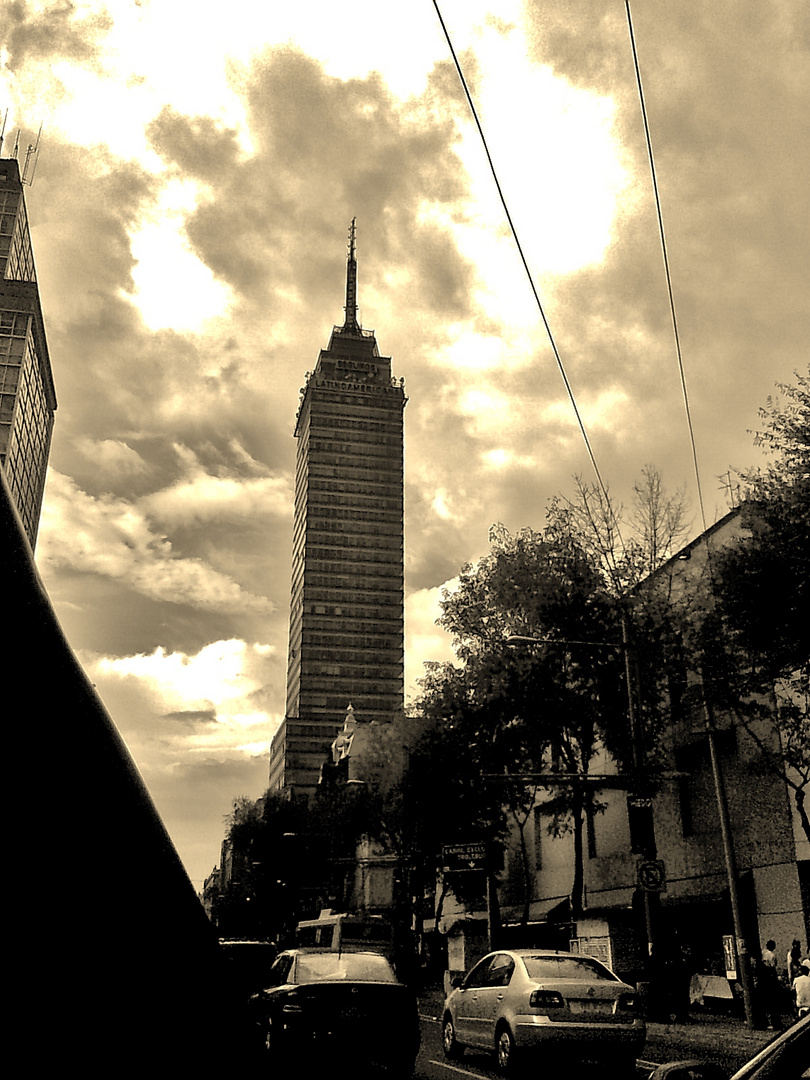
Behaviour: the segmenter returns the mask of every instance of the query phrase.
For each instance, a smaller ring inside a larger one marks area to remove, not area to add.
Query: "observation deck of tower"
[[[403,442],[404,380],[391,378],[391,358],[380,355],[374,332],[361,327],[357,314],[356,218],[349,233],[344,324],[333,328],[327,348],[320,351],[314,371],[307,373],[296,421],[297,450],[286,714],[270,750],[270,787],[298,794],[311,793],[350,703],[359,723],[390,721],[404,707],[404,545]]]

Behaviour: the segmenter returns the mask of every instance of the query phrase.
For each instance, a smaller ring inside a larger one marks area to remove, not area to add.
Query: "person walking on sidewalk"
[[[788,986],[792,986],[795,979],[805,973],[802,969],[803,962],[801,956],[801,945],[799,939],[794,939],[790,948],[787,954],[787,976]]]
[[[758,967],[758,988],[761,1008],[765,1015],[768,1027],[772,1030],[782,1031],[781,1001],[782,989],[779,981],[777,965],[776,944],[774,940],[770,939],[765,944]]]
[[[810,960],[805,959],[802,963],[801,972],[792,982],[792,987],[798,1019],[810,1013]]]

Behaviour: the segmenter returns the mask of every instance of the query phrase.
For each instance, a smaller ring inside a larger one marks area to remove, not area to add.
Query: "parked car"
[[[322,1062],[334,1070],[336,1063],[344,1062],[354,1075],[365,1070],[400,1079],[412,1076],[420,1041],[418,1008],[415,993],[399,981],[387,957],[371,951],[338,952],[326,949],[302,948],[283,951],[274,962],[266,988],[250,999],[250,1013],[269,1056],[276,1063],[293,1069],[305,1061],[308,1067]]]
[[[522,949],[496,951],[485,956],[447,997],[443,1011],[442,1034],[444,1054],[452,1060],[469,1047],[495,1051],[500,1072],[511,1073],[520,1060],[531,1053],[611,1063],[611,1074],[633,1076],[635,1061],[646,1040],[646,1028],[637,992],[594,958],[576,954],[540,950]]]
[[[810,1076],[810,1015],[795,1022],[786,1032],[779,1035],[732,1076],[730,1080],[801,1080]],[[728,1074],[717,1065],[694,1060],[659,1065],[652,1073],[649,1080],[725,1080]]]

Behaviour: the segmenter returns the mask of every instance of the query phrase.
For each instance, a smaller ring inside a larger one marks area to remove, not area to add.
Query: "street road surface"
[[[493,1055],[467,1050],[461,1060],[450,1063],[444,1059],[441,1043],[440,1020],[422,1015],[422,1044],[414,1075],[414,1080],[475,1080],[481,1078],[496,1080],[499,1076]],[[694,1047],[688,1048],[680,1044],[676,1034],[650,1035],[633,1076],[628,1076],[626,1080],[638,1080],[648,1077],[655,1064],[696,1057]],[[700,1059],[720,1064],[731,1076],[754,1052],[747,1054],[735,1050],[718,1048],[701,1050]],[[573,1077],[570,1068],[563,1066],[559,1071],[560,1080],[575,1080],[601,1077],[605,1080],[625,1080],[613,1070],[609,1073],[603,1068],[585,1065]],[[556,1076],[544,1071],[544,1080],[557,1080]]]

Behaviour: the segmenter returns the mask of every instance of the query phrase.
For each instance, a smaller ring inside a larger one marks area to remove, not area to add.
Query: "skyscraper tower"
[[[362,329],[357,314],[356,220],[350,226],[344,324],[333,328],[328,347],[320,352],[314,371],[307,374],[296,422],[297,452],[286,717],[271,746],[270,788],[301,794],[315,790],[321,766],[351,703],[359,723],[389,721],[404,705],[403,412],[406,401],[402,379],[392,379],[390,357],[380,356],[374,332]]]
[[[44,327],[25,203],[23,179],[16,158],[0,158],[0,466],[4,470],[13,499],[32,547],[36,542],[56,405],[56,400]]]

